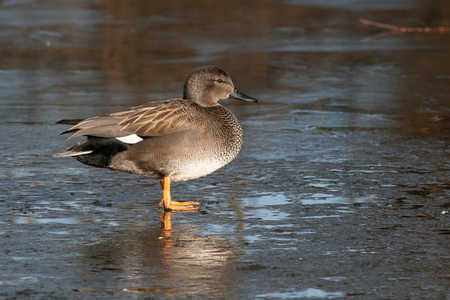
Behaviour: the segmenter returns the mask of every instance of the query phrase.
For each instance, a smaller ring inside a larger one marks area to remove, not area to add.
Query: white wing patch
[[[122,142],[129,144],[135,144],[143,140],[142,138],[135,134],[131,134],[133,135],[130,135],[122,137],[116,137],[116,139]]]

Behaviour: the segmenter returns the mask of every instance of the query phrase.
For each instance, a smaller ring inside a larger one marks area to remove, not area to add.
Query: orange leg
[[[182,202],[173,201],[171,200],[170,191],[170,185],[171,181],[169,177],[165,177],[161,180],[160,181],[163,193],[163,198],[159,205],[164,205],[164,210],[167,211],[197,211],[200,204],[199,202],[190,201]]]

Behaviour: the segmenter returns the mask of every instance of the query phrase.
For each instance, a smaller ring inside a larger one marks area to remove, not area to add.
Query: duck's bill
[[[245,94],[241,92],[236,89],[234,89],[234,91],[230,94],[229,98],[237,99],[239,100],[251,102],[258,102],[258,100]]]

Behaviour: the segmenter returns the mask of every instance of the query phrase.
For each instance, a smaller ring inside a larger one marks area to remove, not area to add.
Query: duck
[[[56,123],[72,126],[61,134],[70,134],[69,138],[85,137],[68,150],[55,154],[54,157],[71,157],[84,164],[95,167],[127,172],[160,181],[163,197],[159,205],[163,205],[165,211],[198,211],[200,201],[172,201],[170,190],[171,182],[186,181],[203,177],[230,163],[240,152],[243,142],[243,130],[236,116],[229,110],[217,102],[228,98],[257,103],[258,100],[237,90],[227,72],[217,66],[202,66],[191,71],[184,84],[183,97],[156,101],[102,116],[97,116],[86,119],[63,119]]]

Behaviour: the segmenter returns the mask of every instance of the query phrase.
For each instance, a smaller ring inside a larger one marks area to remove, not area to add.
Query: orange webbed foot
[[[165,177],[159,182],[161,182],[161,186],[163,191],[163,198],[159,205],[163,205],[165,211],[178,211],[193,212],[198,211],[199,206],[202,205],[198,202],[194,201],[187,201],[183,202],[173,201],[171,200],[170,191],[170,182],[171,182],[169,177]]]

